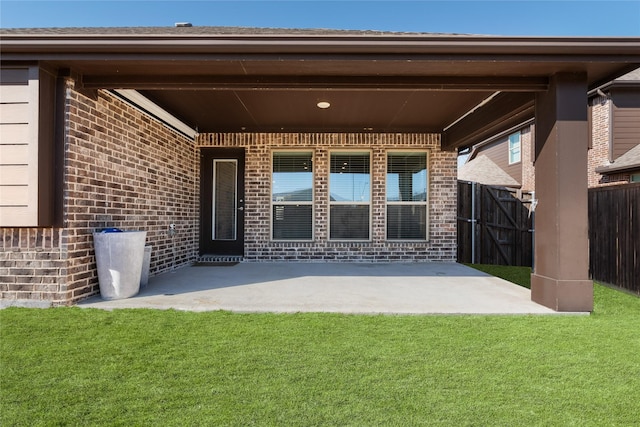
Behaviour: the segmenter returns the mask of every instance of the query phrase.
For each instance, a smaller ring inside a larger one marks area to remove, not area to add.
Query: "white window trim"
[[[269,198],[270,202],[269,207],[269,229],[269,235],[272,242],[298,242],[307,243],[315,241],[315,216],[316,182],[315,183],[316,176],[315,168],[316,160],[316,154],[314,149],[273,149],[270,154],[270,186]],[[312,160],[312,201],[293,201],[273,202],[273,156],[278,153],[310,153]],[[311,239],[278,239],[273,236],[274,226],[273,228],[274,220],[273,213],[274,205],[311,205]]]
[[[329,150],[328,156],[329,164],[327,169],[328,173],[327,179],[328,185],[328,192],[327,197],[328,201],[327,218],[327,238],[329,242],[371,242],[373,233],[373,193],[372,179],[373,175],[373,165],[372,150],[364,149],[339,149],[337,150]],[[331,201],[331,158],[332,154],[369,154],[369,175],[370,179],[369,184],[369,202],[345,201]],[[339,206],[340,205],[358,205],[369,206],[369,222],[368,239],[331,239],[331,205]]]
[[[235,213],[234,220],[233,238],[225,239],[220,239],[215,235],[216,227],[216,211],[215,206],[217,185],[216,180],[217,165],[220,163],[231,163],[235,165],[234,180],[237,184],[238,167],[238,159],[213,159],[213,179],[212,186],[213,184],[212,193],[213,208],[211,211],[211,221],[212,226],[211,233],[211,239],[221,241],[235,241],[237,238],[238,229],[237,198],[237,194],[238,190],[237,185],[235,189],[236,193],[234,196],[234,205],[233,209]]]
[[[518,131],[508,135],[507,139],[508,153],[508,164],[511,165],[521,163],[522,159],[522,135],[520,131]],[[512,157],[511,136],[518,135],[518,148],[519,153],[518,160],[514,161],[512,161]]]
[[[418,150],[394,149],[392,150],[388,150],[385,157],[384,172],[385,180],[384,193],[385,209],[385,240],[391,242],[428,242],[430,234],[430,207],[429,203],[431,198],[430,195],[431,184],[430,169],[430,150]],[[387,167],[389,154],[404,154],[424,153],[426,157],[426,169],[427,177],[426,200],[422,202],[414,202],[392,201],[387,201],[387,179],[388,171]],[[389,226],[387,205],[422,205],[426,206],[426,218],[425,231],[426,235],[424,239],[388,239],[388,226]]]

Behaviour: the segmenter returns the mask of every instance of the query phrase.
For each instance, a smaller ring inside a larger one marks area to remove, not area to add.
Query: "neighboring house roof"
[[[589,96],[591,97],[601,95],[603,90],[608,90],[612,88],[629,87],[636,87],[640,86],[640,68],[636,68],[636,69],[606,83],[600,86],[589,91]]]
[[[477,182],[481,184],[509,187],[521,187],[521,185],[512,177],[485,155],[480,155],[461,166],[458,171],[458,179],[468,181]]]
[[[640,68],[637,68],[637,69],[624,75],[619,78],[614,80],[615,82],[634,81],[640,82]]]
[[[608,174],[631,171],[633,170],[640,169],[640,143],[633,148],[621,156],[612,163],[606,166],[596,168],[596,172],[604,175]]]

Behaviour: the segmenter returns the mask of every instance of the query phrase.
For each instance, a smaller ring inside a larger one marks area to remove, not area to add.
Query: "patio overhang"
[[[5,64],[15,61],[36,61],[46,66],[73,74],[83,89],[135,89],[199,132],[419,132],[443,134],[443,148],[449,150],[470,146],[485,139],[490,134],[534,116],[533,95],[548,90],[550,77],[558,73],[586,73],[588,88],[597,87],[637,66],[640,61],[640,38],[620,38],[491,37],[487,36],[312,30],[282,30],[205,27],[181,28],[120,28],[13,30],[2,30],[2,57]],[[319,110],[316,105],[321,100],[330,102],[330,109]]]
[[[454,150],[472,146],[494,134],[536,117],[535,153],[538,206],[536,217],[536,269],[532,277],[532,299],[558,311],[590,311],[593,306],[592,282],[588,278],[587,212],[587,93],[640,66],[640,38],[617,38],[491,37],[482,36],[325,31],[241,29],[195,27],[187,28],[119,28],[0,30],[2,65],[36,63],[61,77],[72,76],[78,89],[134,89],[198,132],[348,132],[441,133],[443,150]],[[317,108],[318,101],[328,101],[330,108]]]

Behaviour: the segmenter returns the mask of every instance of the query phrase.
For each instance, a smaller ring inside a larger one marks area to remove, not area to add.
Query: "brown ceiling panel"
[[[247,91],[239,92],[239,96],[252,114],[261,128],[279,130],[326,129],[330,130],[345,129],[361,131],[365,128],[387,129],[389,121],[404,104],[410,92],[341,91]],[[327,109],[320,109],[317,105],[318,101],[327,101],[332,105]]]
[[[437,129],[438,132],[456,120],[463,114],[470,110],[492,94],[492,92],[472,92],[430,91],[417,91],[412,93],[403,107],[393,118],[389,124],[389,127],[395,129],[419,129],[422,124],[430,124],[432,129]]]
[[[142,94],[193,128],[201,132],[209,132],[233,130],[240,131],[243,126],[256,127],[251,117],[233,91],[206,91],[184,90],[157,90],[155,91],[141,91]]]
[[[335,75],[368,76],[483,76],[490,75],[513,76],[547,76],[550,63],[533,63],[502,61],[502,65],[497,70],[495,61],[477,60],[469,59],[462,62],[449,56],[420,59],[413,58],[376,60],[360,59],[342,59],[336,58],[325,60],[260,61],[250,60],[241,61],[247,75]],[[569,62],[565,67],[572,67]],[[559,64],[554,63],[554,68]]]
[[[155,76],[349,76],[426,77],[433,76],[493,78],[498,77],[546,77],[558,72],[587,72],[590,85],[610,78],[615,66],[605,62],[584,63],[549,59],[545,61],[508,60],[510,58],[496,58],[492,61],[467,59],[463,60],[450,57],[442,58],[408,58],[400,60],[376,60],[332,58],[321,60],[298,59],[294,60],[276,59],[271,58],[258,60],[213,58],[202,60],[189,60],[184,58],[144,60],[133,57],[125,60],[86,60],[50,61],[51,67],[72,68],[76,73],[88,76],[129,76],[146,77],[148,81],[153,82]],[[635,65],[626,70],[618,65],[621,74],[632,69]]]
[[[140,92],[186,123],[202,132],[228,132],[251,131],[269,132],[286,131],[323,131],[438,132],[487,97],[491,92],[399,91],[321,90],[292,91],[282,90],[243,90],[239,91],[223,90],[158,90]],[[320,109],[317,105],[318,101],[327,101],[332,105],[327,109]]]

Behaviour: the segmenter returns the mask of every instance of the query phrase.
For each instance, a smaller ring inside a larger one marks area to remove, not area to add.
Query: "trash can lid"
[[[116,228],[106,228],[102,230],[101,229],[101,233],[112,233],[123,232],[123,230]]]

